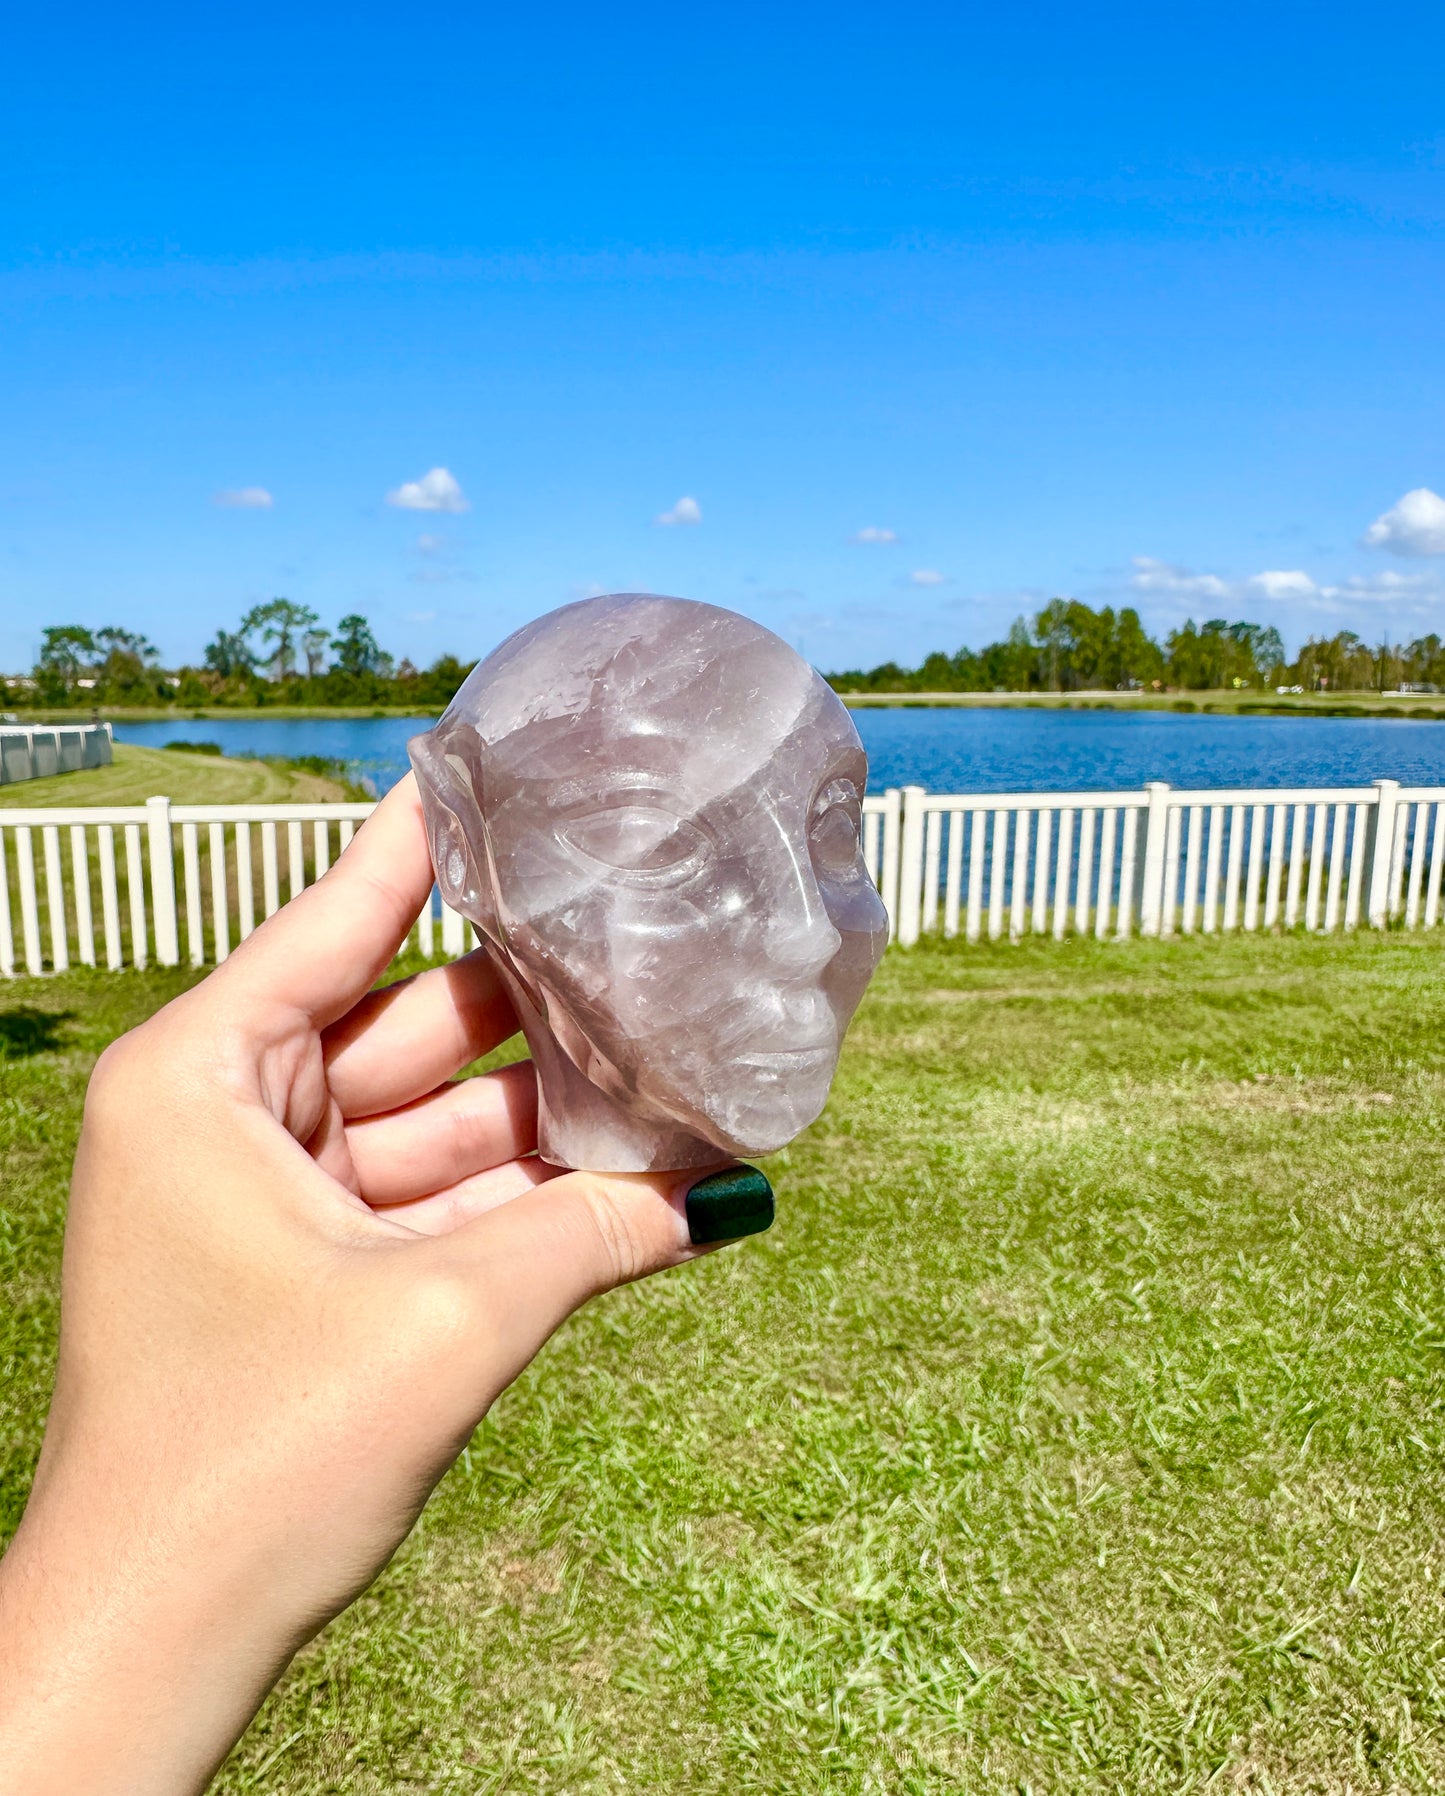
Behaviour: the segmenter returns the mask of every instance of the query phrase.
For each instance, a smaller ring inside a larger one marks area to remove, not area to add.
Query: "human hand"
[[[481,953],[372,993],[431,889],[432,874],[413,780],[386,798],[333,870],[266,924],[210,977],[105,1051],[90,1082],[63,1252],[61,1347],[55,1395],[28,1510],[0,1572],[0,1786],[33,1796],[200,1791],[293,1653],[376,1577],[493,1400],[569,1314],[592,1296],[769,1225],[773,1202],[761,1174],[559,1175],[535,1159],[535,1087],[529,1064],[451,1084],[452,1075],[515,1031],[507,1002]]]

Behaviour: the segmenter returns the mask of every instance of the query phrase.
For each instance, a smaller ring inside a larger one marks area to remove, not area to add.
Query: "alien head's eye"
[[[663,807],[643,802],[619,805],[568,820],[558,828],[560,839],[585,859],[607,868],[638,877],[658,879],[682,878],[698,866],[707,850],[707,839],[699,828]]]
[[[464,836],[460,822],[451,811],[439,806],[433,830],[433,861],[444,896],[451,904],[459,903],[467,893],[469,862]]]
[[[827,782],[814,801],[809,828],[810,847],[816,865],[822,870],[834,873],[848,872],[854,865],[859,851],[861,810],[861,797],[853,783],[845,778]]]

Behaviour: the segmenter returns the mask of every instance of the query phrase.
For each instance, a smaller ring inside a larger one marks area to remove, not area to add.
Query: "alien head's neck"
[[[650,1119],[622,1106],[586,1076],[557,1040],[534,995],[498,951],[488,943],[488,951],[503,980],[528,1043],[539,1082],[538,1146],[540,1157],[551,1165],[609,1172],[642,1172],[679,1170],[724,1163],[729,1155],[674,1122]]]

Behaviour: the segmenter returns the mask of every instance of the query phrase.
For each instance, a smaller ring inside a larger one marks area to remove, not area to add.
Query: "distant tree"
[[[336,658],[336,666],[342,671],[355,677],[376,672],[383,655],[367,620],[359,614],[350,614],[339,621],[336,634],[329,641]]]
[[[988,685],[987,671],[980,655],[966,646],[960,646],[951,657],[952,667],[952,678],[951,689],[957,691],[980,691]]]
[[[1196,626],[1192,618],[1169,634],[1165,641],[1166,675],[1170,684],[1183,689],[1206,690],[1217,688],[1225,684],[1227,625],[1224,619],[1209,620],[1201,626]]]
[[[1097,610],[1078,600],[1054,599],[1035,616],[1033,629],[1038,652],[1038,681],[1052,690],[1107,689],[1147,684],[1159,677],[1162,669],[1160,650],[1143,629],[1136,611],[1127,607],[1117,615],[1108,605]]]
[[[97,670],[95,696],[98,701],[116,705],[150,705],[167,700],[172,690],[165,675],[156,668],[148,666],[136,651],[118,647],[109,652]]]
[[[1076,639],[1072,628],[1068,601],[1055,597],[1034,617],[1033,630],[1038,651],[1039,683],[1050,691],[1064,691],[1072,683],[1073,663]]]
[[[202,671],[188,665],[184,665],[176,670],[178,683],[173,692],[175,702],[184,706],[206,705],[215,696]]]
[[[1278,684],[1287,659],[1282,638],[1274,626],[1248,626],[1255,631],[1251,646],[1253,660],[1262,684],[1272,686]]]
[[[474,662],[462,662],[452,655],[443,655],[411,683],[407,698],[421,703],[443,705],[448,703],[474,666]],[[402,683],[400,668],[397,683]]]
[[[925,658],[913,677],[913,683],[916,689],[922,691],[949,691],[958,689],[956,658],[941,651],[936,651]]]
[[[57,626],[44,629],[38,667],[57,673],[69,684],[87,667],[92,665],[97,651],[96,637],[89,629],[79,626]]]
[[[1113,609],[1107,606],[1098,611],[1077,600],[1070,600],[1065,607],[1065,626],[1071,645],[1069,686],[1074,689],[1107,689],[1119,684],[1117,633],[1117,621]]]
[[[1298,683],[1310,690],[1332,691],[1349,690],[1367,690],[1374,686],[1377,676],[1377,656],[1354,631],[1342,631],[1329,638],[1309,638],[1300,653],[1295,668]]]
[[[306,631],[301,640],[302,648],[306,661],[308,679],[315,679],[321,673],[329,640],[327,632],[323,629],[315,628]]]
[[[38,695],[47,703],[66,703],[73,694],[79,679],[94,667],[98,646],[93,632],[83,626],[53,626],[43,629],[40,652],[34,671]]]
[[[1143,627],[1136,609],[1125,607],[1116,614],[1110,606],[1096,610],[1081,601],[1059,597],[1049,601],[1031,620],[1016,619],[1004,639],[975,650],[962,646],[949,657],[936,650],[912,671],[889,661],[869,670],[856,670],[827,676],[839,691],[955,690],[960,691],[1027,691],[1039,686],[1059,691],[1145,687],[1161,683],[1165,672],[1164,653]],[[1191,646],[1199,634],[1191,622],[1184,635]],[[1227,627],[1218,619],[1210,628],[1212,640]]]
[[[1018,617],[1011,626],[1006,640],[999,646],[998,666],[1002,677],[997,683],[1011,690],[1028,690],[1031,686],[1034,669],[1035,651],[1025,620]]]
[[[243,632],[228,632],[221,629],[204,651],[204,667],[224,680],[246,677],[254,671],[256,657]]]
[[[132,655],[143,664],[156,664],[159,660],[159,651],[142,635],[115,627],[105,627],[95,632],[95,641],[102,656],[117,652]]]
[[[150,705],[170,699],[171,690],[164,675],[158,670],[159,652],[143,635],[117,627],[106,627],[95,632],[97,651],[100,657],[95,669],[94,697],[100,702],[117,705]]]
[[[1244,621],[1234,622],[1215,617],[1196,627],[1192,619],[1170,634],[1165,643],[1167,677],[1172,684],[1185,689],[1215,690],[1269,683],[1284,663],[1283,645],[1276,629]]]
[[[1405,651],[1401,645],[1391,645],[1387,635],[1383,635],[1374,652],[1373,683],[1375,689],[1381,692],[1397,689],[1403,680],[1408,680],[1409,676],[1405,671]]]
[[[274,678],[280,683],[295,673],[296,644],[299,637],[319,623],[319,615],[313,610],[282,597],[278,597],[266,603],[252,608],[241,621],[240,630],[244,637],[259,633],[272,650],[270,658]]]
[[[1137,611],[1130,606],[1120,610],[1115,626],[1116,670],[1115,686],[1134,686],[1146,688],[1162,680],[1164,672],[1163,656],[1159,646],[1145,631]]]
[[[1438,634],[1431,633],[1410,643],[1401,651],[1405,678],[1412,682],[1445,686],[1445,648]]]

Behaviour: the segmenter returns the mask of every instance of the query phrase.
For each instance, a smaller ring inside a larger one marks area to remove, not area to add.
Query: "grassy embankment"
[[[0,809],[140,804],[152,796],[169,796],[174,802],[198,804],[328,802],[353,796],[344,784],[331,777],[283,763],[116,744],[112,765],[0,786]]]
[[[387,1574],[295,1664],[221,1778],[225,1793],[558,1792],[946,1792],[1413,1791],[1445,1785],[1445,987],[1438,939],[1367,936],[928,947],[889,956],[859,1017],[827,1115],[772,1165],[781,1211],[772,1234],[602,1302],[572,1322],[496,1408]],[[13,1522],[37,1447],[52,1361],[63,1197],[87,1072],[99,1048],[190,977],[152,973],[21,982],[1,990],[0,1483]]]

